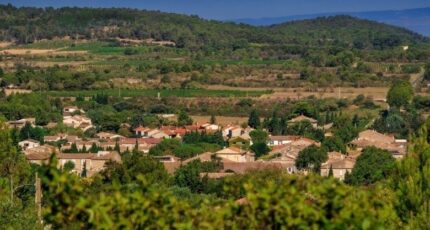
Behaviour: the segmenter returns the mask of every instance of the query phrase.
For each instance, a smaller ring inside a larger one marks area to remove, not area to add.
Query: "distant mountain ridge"
[[[243,23],[258,26],[264,26],[278,24],[297,20],[310,19],[321,17],[340,15],[349,15],[355,17],[376,21],[406,28],[415,32],[428,36],[430,36],[430,7],[422,8],[402,10],[379,11],[359,12],[347,12],[327,13],[303,15],[297,15],[282,17],[249,18],[230,20],[239,23]]]
[[[150,39],[173,42],[177,48],[186,48],[192,50],[204,50],[208,52],[215,50],[236,50],[250,47],[254,44],[265,44],[275,51],[280,46],[286,47],[293,53],[302,53],[306,50],[313,47],[354,47],[358,49],[383,49],[396,47],[406,44],[412,45],[430,41],[430,39],[404,28],[350,16],[339,16],[321,17],[310,20],[298,20],[273,26],[259,27],[236,23],[207,20],[194,16],[124,8],[46,8],[24,7],[18,8],[11,5],[0,5],[0,41],[13,41],[20,44],[25,44],[44,39],[51,39],[67,37],[75,39],[84,39],[110,41],[114,41],[118,38],[143,40]]]

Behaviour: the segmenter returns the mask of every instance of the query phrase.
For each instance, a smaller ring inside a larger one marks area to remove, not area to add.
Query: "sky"
[[[0,0],[0,4],[5,4],[10,3],[16,6],[32,6],[45,7],[49,6],[56,7],[69,6],[92,7],[123,7],[153,10],[159,10],[165,12],[171,12],[198,15],[203,18],[223,20],[229,19],[248,18],[277,17],[296,15],[321,13],[342,12],[352,12],[408,9],[426,7],[430,7],[430,0]]]

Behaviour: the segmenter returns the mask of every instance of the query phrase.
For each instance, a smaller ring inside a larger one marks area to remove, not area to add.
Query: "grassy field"
[[[159,90],[155,89],[121,89],[123,90],[115,89],[107,89],[103,90],[91,90],[69,91],[50,91],[46,92],[47,96],[58,97],[78,97],[76,96],[90,97],[99,94],[106,94],[110,96],[133,97],[141,96],[150,97],[157,97],[159,92],[161,97],[167,97],[171,96],[180,97],[258,97],[263,95],[273,93],[270,91],[259,91],[225,90],[219,90],[197,89],[170,89],[172,90],[162,89]]]

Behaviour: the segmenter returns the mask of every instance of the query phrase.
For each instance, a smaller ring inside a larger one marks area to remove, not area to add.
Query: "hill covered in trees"
[[[311,20],[296,21],[269,27],[257,27],[241,24],[227,23],[202,19],[196,16],[191,16],[153,11],[119,8],[94,9],[90,8],[39,8],[27,7],[17,8],[11,5],[0,5],[0,40],[12,40],[22,43],[31,43],[37,40],[69,36],[76,39],[80,38],[104,40],[115,38],[168,40],[175,42],[178,48],[185,48],[214,50],[223,49],[237,49],[245,47],[252,43],[275,45],[293,44],[306,46],[313,45],[332,45],[362,49],[367,48],[387,48],[405,44],[414,44],[426,41],[424,37],[405,29],[346,16],[324,17]]]

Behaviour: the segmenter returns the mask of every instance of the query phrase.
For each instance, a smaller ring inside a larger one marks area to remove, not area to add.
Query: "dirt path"
[[[414,89],[416,89],[420,84],[423,80],[425,72],[425,69],[423,68],[421,68],[420,72],[416,74],[411,74],[410,79],[410,81]]]

